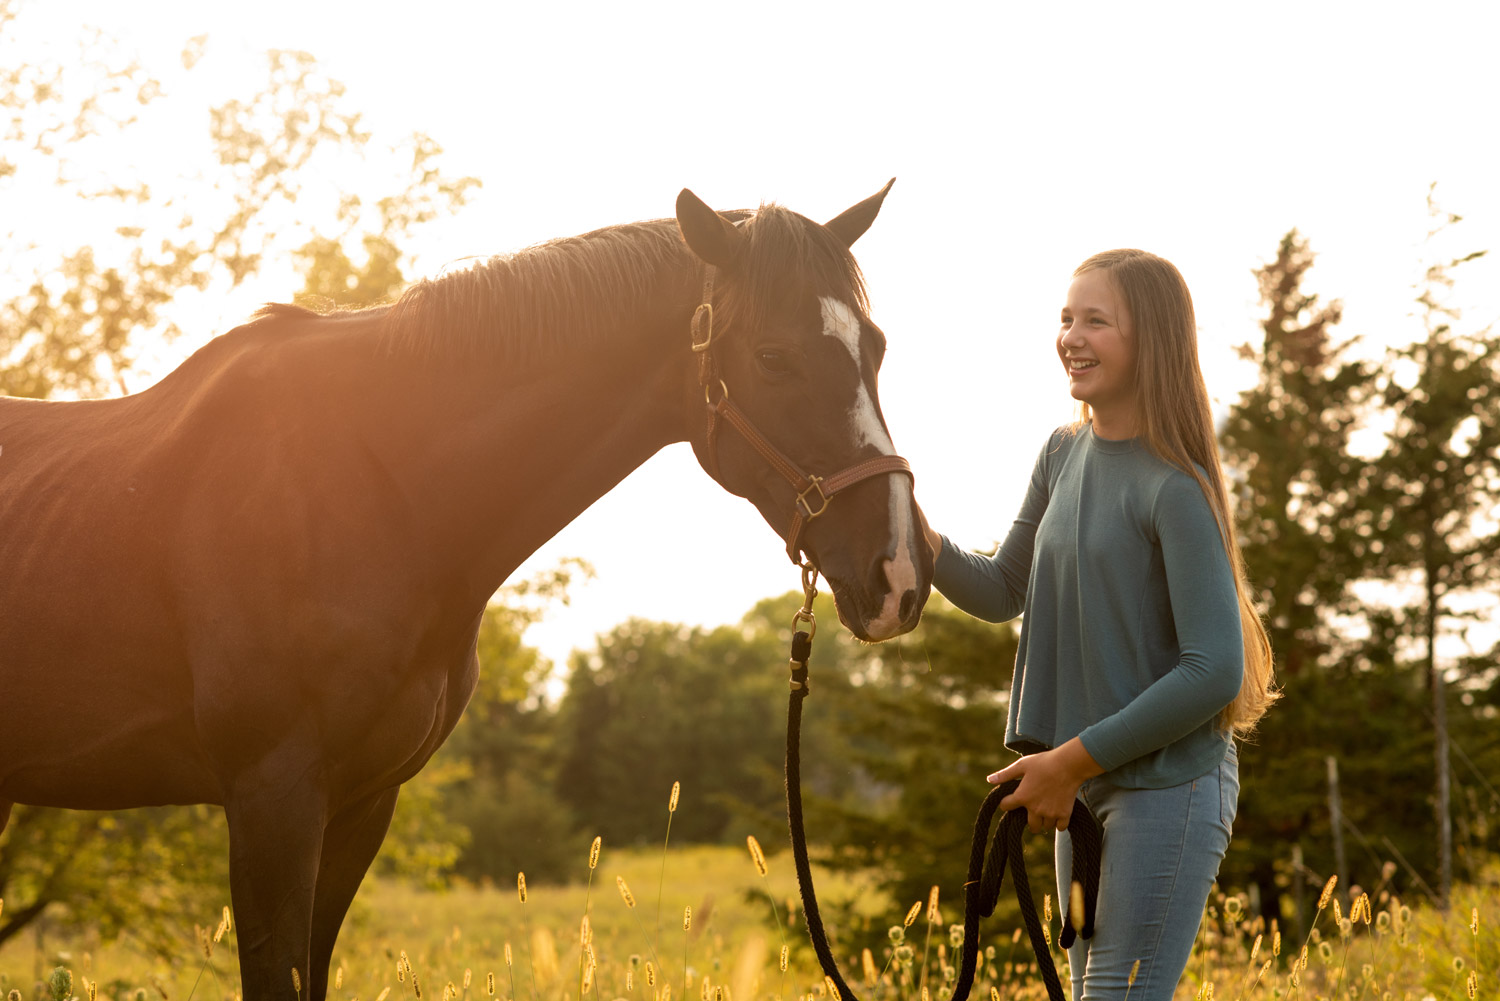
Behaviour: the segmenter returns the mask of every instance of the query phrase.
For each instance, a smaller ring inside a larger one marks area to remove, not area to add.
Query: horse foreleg
[[[266,760],[236,776],[224,806],[229,826],[231,895],[236,918],[243,998],[249,999],[304,999],[308,998],[311,925],[320,854],[327,814],[326,795],[299,758],[288,751],[270,755]]]
[[[330,820],[324,835],[313,911],[310,962],[310,1001],[323,1001],[328,989],[330,964],[335,942],[348,909],[387,832],[400,787],[393,787],[341,810]]]

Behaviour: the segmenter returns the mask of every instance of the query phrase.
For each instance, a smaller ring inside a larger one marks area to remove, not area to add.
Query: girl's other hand
[[[1016,790],[1000,801],[1000,809],[1007,811],[1020,807],[1028,809],[1028,827],[1034,834],[1050,830],[1066,830],[1071,817],[1078,790],[1084,781],[1104,772],[1076,737],[1057,748],[1025,756],[986,778],[991,784],[1000,785],[1012,779],[1019,779],[1020,783]]]

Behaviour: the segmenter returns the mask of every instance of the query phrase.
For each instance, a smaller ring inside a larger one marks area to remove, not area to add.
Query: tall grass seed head
[[[669,814],[675,813],[678,805],[680,792],[680,781],[674,781],[671,791],[669,801]]]
[[[513,957],[511,943],[508,941],[504,943],[504,958],[506,966],[509,968],[513,966]]]
[[[1070,887],[1070,895],[1068,916],[1070,924],[1076,933],[1081,932],[1084,924],[1085,907],[1083,885],[1077,881],[1072,881]]]
[[[291,979],[295,990],[300,994],[302,987],[300,974],[297,967],[293,966],[290,971],[291,975]]]
[[[1320,912],[1328,906],[1337,882],[1337,874],[1329,877],[1320,895],[1317,908]]]
[[[622,877],[617,876],[617,886],[623,901],[629,909],[636,906],[635,899],[627,884]]]
[[[518,872],[517,883],[517,891],[520,904],[526,904],[527,896],[526,882],[524,872]]]
[[[904,927],[910,927],[915,921],[922,910],[922,901],[917,901],[910,908],[903,922]]]
[[[1466,981],[1467,993],[1468,998],[1472,1001],[1478,997],[1479,977],[1477,970],[1471,970]]]
[[[1472,934],[1477,937],[1479,925],[1479,911],[1477,907],[1471,908],[1471,920],[1469,926]]]
[[[1050,925],[1052,918],[1052,896],[1049,894],[1044,894],[1043,922]]]
[[[654,964],[650,961],[645,962],[645,974],[646,986],[654,988],[655,986],[656,978]]]
[[[602,836],[596,836],[592,841],[589,854],[589,870],[595,869],[598,863],[602,846]]]
[[[487,972],[486,981],[486,991],[487,995],[493,997],[495,994],[495,979],[493,971]]]
[[[780,951],[779,964],[779,970],[783,973],[787,972],[789,956],[789,949],[786,944],[782,944]]]
[[[691,930],[691,908],[690,905],[684,907],[683,926],[683,930],[686,932]]]
[[[750,834],[747,838],[747,845],[754,865],[759,876],[766,877],[769,872],[764,854],[758,841],[754,836]]]
[[[940,923],[940,916],[938,904],[939,900],[939,886],[933,885],[930,891],[927,906],[927,920],[932,924]]]

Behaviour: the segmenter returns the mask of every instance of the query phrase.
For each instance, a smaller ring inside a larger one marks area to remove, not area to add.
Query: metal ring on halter
[[[816,620],[813,613],[805,609],[800,609],[794,614],[792,626],[794,632],[798,630],[798,623],[805,622],[808,627],[807,631],[809,640],[815,635],[816,629]]]
[[[718,384],[721,391],[721,395],[718,402],[712,398],[712,384],[706,385],[704,387],[705,402],[708,406],[713,407],[718,403],[728,399],[730,394],[726,384],[723,379],[719,379]]]

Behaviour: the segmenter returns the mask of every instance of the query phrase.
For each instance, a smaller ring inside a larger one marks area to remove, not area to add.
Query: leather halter
[[[807,523],[824,513],[835,494],[865,479],[888,474],[903,474],[914,479],[909,463],[898,455],[880,455],[854,464],[826,477],[807,473],[769,441],[742,410],[731,401],[728,387],[723,380],[713,350],[713,292],[715,268],[706,264],[702,302],[694,312],[691,323],[692,349],[699,357],[699,381],[704,390],[707,420],[706,453],[710,473],[718,479],[717,436],[721,422],[732,426],[772,468],[788,482],[796,493],[791,523],[787,536],[787,553],[794,564],[803,565],[800,537]]]

